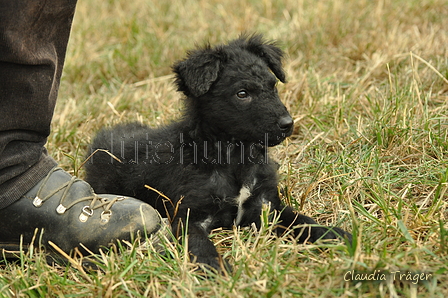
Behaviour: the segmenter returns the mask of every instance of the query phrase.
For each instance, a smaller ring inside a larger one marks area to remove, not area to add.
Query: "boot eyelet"
[[[102,212],[100,218],[101,216],[101,223],[104,224],[108,223],[108,221],[109,221],[112,214],[112,211],[111,210],[107,210]]]
[[[66,207],[61,204],[57,207],[57,208],[56,210],[58,214],[62,214],[66,212],[65,211],[68,209]]]
[[[36,196],[33,201],[33,205],[36,207],[38,207],[42,206],[43,202],[42,198],[41,200],[38,196]]]
[[[82,209],[82,213],[80,214],[79,219],[82,222],[86,222],[90,216],[91,217],[93,214],[93,210],[88,206],[84,206]]]

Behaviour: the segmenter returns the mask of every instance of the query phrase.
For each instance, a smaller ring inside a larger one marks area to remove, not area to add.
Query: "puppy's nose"
[[[288,116],[284,116],[279,119],[278,124],[279,128],[284,132],[290,131],[292,128],[294,124],[294,122],[291,116],[287,115]]]

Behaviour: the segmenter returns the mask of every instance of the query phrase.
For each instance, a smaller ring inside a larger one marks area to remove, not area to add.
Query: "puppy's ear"
[[[284,55],[283,51],[277,46],[275,42],[266,42],[261,34],[255,34],[249,37],[241,36],[246,39],[246,49],[251,52],[263,59],[271,70],[280,81],[284,83],[286,82],[286,76],[282,67],[282,59]]]
[[[177,62],[172,68],[176,75],[175,82],[177,86],[177,90],[182,92],[187,96],[191,96],[198,97],[207,93],[213,83],[218,77],[221,63],[219,57],[210,51],[210,47],[204,48],[206,49],[194,51],[189,53],[187,59]]]

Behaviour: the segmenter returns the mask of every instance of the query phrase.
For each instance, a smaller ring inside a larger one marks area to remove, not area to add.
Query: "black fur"
[[[180,234],[188,219],[189,250],[197,262],[208,264],[216,269],[220,269],[220,258],[208,235],[211,230],[219,227],[230,228],[234,224],[245,226],[253,224],[260,226],[260,215],[263,204],[270,204],[271,209],[281,212],[280,223],[276,230],[280,235],[287,229],[294,229],[294,234],[300,242],[343,237],[351,238],[350,234],[341,229],[318,226],[314,220],[298,213],[282,204],[278,195],[276,165],[268,156],[267,147],[277,145],[293,132],[293,120],[279,98],[276,87],[277,80],[286,81],[281,62],[283,53],[275,44],[265,42],[261,35],[242,36],[228,44],[212,47],[208,46],[189,52],[187,58],[172,66],[176,76],[175,82],[178,88],[186,96],[184,118],[161,128],[155,129],[136,123],[120,125],[100,131],[91,145],[91,153],[98,149],[107,149],[122,161],[116,161],[107,153],[97,152],[86,166],[87,180],[98,193],[111,193],[133,196],[149,203],[172,220],[174,231]],[[160,191],[169,198],[170,202],[143,185],[148,185]]]

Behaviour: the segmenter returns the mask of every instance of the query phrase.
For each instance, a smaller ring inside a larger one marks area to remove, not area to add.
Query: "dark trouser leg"
[[[48,155],[44,146],[50,131],[50,123],[52,118],[73,17],[77,0],[32,1],[28,0],[0,0],[0,209],[4,208],[17,200],[47,175],[47,174],[57,163]]]
[[[66,252],[71,251],[81,243],[91,251],[98,252],[101,247],[108,247],[117,240],[130,241],[139,234],[148,236],[157,232],[162,224],[160,216],[151,206],[133,198],[111,195],[96,195],[87,183],[55,167],[56,163],[47,153],[44,147],[50,131],[50,124],[54,109],[72,21],[75,8],[76,0],[0,0],[0,257],[14,255],[33,241],[36,228],[39,229],[38,244],[51,252],[53,243]]]

